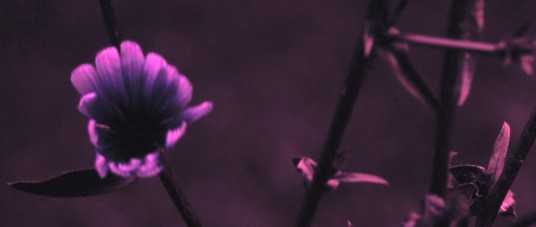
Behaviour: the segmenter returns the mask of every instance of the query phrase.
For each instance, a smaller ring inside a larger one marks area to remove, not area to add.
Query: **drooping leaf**
[[[492,182],[496,182],[500,176],[503,170],[505,164],[508,148],[510,137],[510,126],[505,122],[504,122],[501,130],[495,142],[494,147],[493,153],[489,161],[488,165],[487,172],[492,175]]]
[[[500,207],[499,214],[499,215],[506,216],[511,216],[516,217],[515,206],[515,202],[514,197],[513,199],[514,194],[510,189],[507,193],[507,194]]]
[[[21,181],[10,183],[8,185],[18,190],[38,195],[54,197],[82,197],[100,195],[120,190],[128,186],[134,182],[135,178],[133,177],[127,178],[117,176],[113,174],[109,174],[102,180],[95,169],[85,169],[83,170],[79,170],[67,171],[59,175],[43,181]]]
[[[298,172],[300,172],[305,179],[308,183],[312,182],[315,170],[317,165],[316,161],[308,157],[302,156],[304,157],[297,157],[293,158],[293,162],[295,167]]]
[[[336,179],[342,182],[349,183],[370,183],[387,185],[389,184],[387,180],[378,176],[370,174],[363,173],[347,172],[340,172],[335,175],[334,179]]]

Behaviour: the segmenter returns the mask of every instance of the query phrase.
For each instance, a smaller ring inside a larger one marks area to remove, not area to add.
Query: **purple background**
[[[206,226],[291,226],[295,220],[304,195],[301,176],[292,168],[291,157],[301,155],[317,157],[323,144],[340,89],[347,72],[352,50],[363,23],[365,1],[351,0],[321,1],[289,0],[267,1],[203,1],[199,0],[153,1],[122,0],[114,2],[122,35],[138,42],[144,50],[158,52],[187,75],[194,85],[194,104],[211,99],[216,107],[211,114],[191,127],[175,148],[166,154],[174,174]],[[70,83],[70,72],[80,64],[93,61],[98,50],[109,45],[98,1],[27,1],[0,2],[0,129],[0,182],[44,179],[68,169],[91,167],[96,156],[86,133],[87,120],[76,109],[80,97]],[[373,173],[384,177],[392,183],[389,187],[366,184],[345,185],[324,197],[315,220],[315,226],[345,226],[346,220],[351,220],[357,226],[396,226],[413,210],[419,210],[419,200],[428,191],[435,127],[434,112],[408,94],[396,80],[386,62],[377,61],[366,80],[341,147],[351,156],[346,170]],[[4,226],[171,226],[182,222],[157,178],[140,181],[124,191],[91,198],[63,199],[42,197],[16,191],[5,186],[0,187],[0,220]],[[478,57],[479,64],[471,94],[465,106],[458,111],[453,130],[452,148],[459,152],[455,162],[486,165],[494,140],[504,120],[512,126],[512,148],[536,103],[536,80],[524,75],[517,65],[503,67],[499,58]],[[488,1],[483,40],[496,41],[508,37],[525,21],[532,21],[533,1]],[[399,23],[401,31],[441,36],[445,34],[448,1],[421,1],[410,1]],[[518,203],[518,213],[522,215],[536,209],[535,190],[536,154],[530,154],[513,187]],[[414,46],[412,55],[419,70],[436,93],[443,52]],[[513,218],[498,218],[498,227],[512,222]]]

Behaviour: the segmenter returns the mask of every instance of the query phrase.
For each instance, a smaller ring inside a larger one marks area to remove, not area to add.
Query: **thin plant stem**
[[[119,32],[118,26],[113,7],[111,0],[99,0],[100,5],[102,13],[103,13],[104,20],[107,30],[108,35],[111,43],[114,46],[119,50],[120,48],[120,44],[122,40],[121,36]]]
[[[311,224],[322,196],[326,191],[326,182],[334,175],[337,170],[332,164],[337,156],[340,143],[343,137],[344,132],[351,116],[358,93],[362,85],[366,70],[372,59],[371,55],[365,55],[365,40],[362,34],[353,53],[353,57],[343,91],[338,101],[335,112],[331,122],[331,126],[315,172],[311,186],[307,190],[296,224],[297,227],[307,227]],[[370,0],[367,12],[367,19],[372,22],[373,26],[376,28],[381,24],[387,23],[386,2],[381,0]],[[365,29],[369,28],[365,25]]]
[[[181,215],[185,223],[190,227],[201,227],[202,225],[200,220],[192,208],[181,189],[178,185],[174,183],[170,170],[169,166],[164,158],[163,154],[160,155],[164,169],[160,172],[159,177],[168,194],[173,202],[178,211]]]
[[[507,193],[510,189],[514,180],[522,165],[536,138],[536,108],[532,114],[523,131],[512,155],[507,158],[504,169],[499,179],[481,206],[482,210],[478,213],[476,226],[481,227],[488,227],[492,225],[498,213],[500,207]]]
[[[202,225],[200,220],[195,213],[181,189],[178,185],[174,183],[171,175],[170,168],[161,152],[160,158],[163,165],[163,170],[159,174],[159,178],[178,211],[187,225],[190,227],[201,227]],[[103,13],[105,23],[111,44],[120,50],[120,44],[122,40],[118,27],[111,0],[99,0],[102,13]]]
[[[433,163],[432,178],[429,193],[444,197],[446,191],[449,163],[449,146],[452,121],[457,107],[458,93],[456,86],[458,82],[460,70],[461,52],[455,49],[446,49],[444,56],[444,61],[441,81],[440,84],[440,101],[441,105],[439,109],[436,113],[436,120],[437,128],[435,142],[435,149]],[[450,9],[449,22],[447,36],[452,39],[461,39],[463,32],[460,27],[461,23],[464,21],[465,13],[469,1],[461,0],[453,0]]]

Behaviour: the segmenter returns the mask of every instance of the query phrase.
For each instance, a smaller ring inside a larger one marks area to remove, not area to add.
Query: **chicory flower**
[[[88,64],[83,64],[79,66],[72,72],[71,81],[76,89],[82,96],[78,108],[81,113],[90,119],[88,125],[89,138],[96,149],[96,156],[95,167],[101,177],[105,177],[109,171],[117,175],[127,177],[135,175],[142,177],[151,177],[157,175],[163,168],[160,161],[160,151],[173,146],[183,135],[190,124],[212,111],[212,104],[209,100],[193,107],[187,107],[192,95],[192,86],[189,80],[172,65],[167,64],[164,58],[155,53],[148,53],[145,57],[140,47],[137,43],[130,41],[122,41],[119,52],[116,47],[108,47],[99,52],[96,57],[95,66]]]

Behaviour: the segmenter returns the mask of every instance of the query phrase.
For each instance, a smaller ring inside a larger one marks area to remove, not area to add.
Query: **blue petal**
[[[122,71],[126,81],[125,85],[126,84],[129,96],[133,102],[130,103],[138,103],[140,95],[139,92],[142,87],[144,79],[142,75],[143,68],[145,59],[142,50],[138,44],[132,41],[123,41],[121,45],[121,65]]]
[[[146,60],[143,69],[143,74],[145,78],[145,82],[144,89],[143,91],[146,98],[146,101],[149,102],[151,97],[151,93],[153,92],[154,85],[158,75],[162,67],[166,66],[167,64],[164,58],[159,55],[155,53],[149,53],[146,58]]]
[[[82,95],[84,95],[91,92],[94,92],[94,85],[96,78],[96,74],[95,69],[92,65],[88,64],[83,64],[79,66],[71,73],[71,81],[74,86],[78,92]]]
[[[120,176],[126,177],[130,177],[131,176],[131,172],[130,171],[126,171],[118,166],[119,164],[114,162],[110,162],[109,164],[108,162],[108,166],[111,171],[112,172],[117,175]]]
[[[153,104],[152,106],[165,115],[165,118],[174,116],[178,112],[182,110],[183,106],[179,105],[176,98],[179,87],[179,78],[175,68],[169,65],[162,68],[159,73],[155,82],[154,91],[160,91],[158,92],[153,92],[151,100]]]
[[[136,171],[137,176],[145,178],[152,177],[158,174],[162,171],[163,168],[160,162],[159,155],[161,154],[158,152],[154,152],[149,154],[145,157],[143,164],[138,168],[137,173]]]
[[[97,97],[96,93],[95,92],[89,93],[88,93],[81,97],[78,107],[78,110],[85,116],[89,118],[93,118],[95,117],[91,115],[91,109],[93,104]]]
[[[180,127],[174,129],[168,130],[166,137],[166,148],[170,148],[174,146],[175,144],[182,136],[185,133],[187,124],[184,122],[183,122]]]
[[[196,106],[192,107],[191,107],[187,109],[182,113],[181,118],[183,120],[189,124],[194,122],[206,115],[213,109],[213,105],[211,101],[206,101]]]
[[[90,139],[91,143],[97,148],[99,147],[98,144],[98,134],[96,128],[96,121],[94,120],[90,120],[88,124],[88,132]]]
[[[97,153],[95,164],[95,168],[101,178],[105,178],[107,174],[108,170],[108,167],[105,158],[101,154]]]
[[[101,51],[97,54],[96,61],[96,66],[99,83],[98,86],[103,86],[103,89],[106,91],[105,98],[116,98],[121,101],[126,101],[128,95],[125,88],[125,84],[123,79],[121,67],[121,63],[118,51],[115,47],[110,47]]]
[[[192,89],[193,91],[192,85],[185,75],[181,75],[183,74],[178,74],[179,78],[179,88],[177,94],[177,98],[178,102],[181,107],[185,107],[190,101],[192,96]]]

